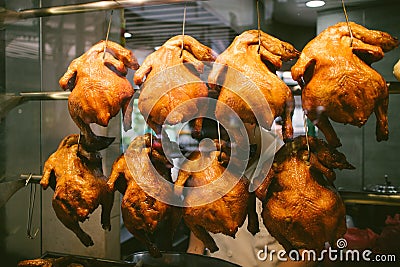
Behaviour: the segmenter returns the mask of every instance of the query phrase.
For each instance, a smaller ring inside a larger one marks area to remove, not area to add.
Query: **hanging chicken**
[[[227,156],[218,151],[209,153],[193,152],[189,157],[187,162],[182,166],[175,184],[175,191],[178,196],[183,192],[181,186],[199,188],[197,191],[188,191],[186,195],[182,194],[185,206],[183,213],[183,217],[186,224],[195,236],[203,242],[204,246],[212,252],[218,251],[218,247],[209,232],[216,233],[220,233],[234,237],[239,227],[242,226],[247,216],[249,221],[248,226],[248,230],[253,234],[259,231],[258,222],[258,218],[255,209],[255,197],[254,193],[250,194],[248,190],[249,182],[245,176],[239,177],[227,169],[225,163]],[[208,203],[204,202],[214,197],[216,199]]]
[[[135,138],[130,145],[125,154],[122,155],[114,162],[108,183],[110,191],[118,190],[124,195],[122,200],[121,207],[122,216],[125,226],[134,236],[138,240],[146,245],[151,255],[155,257],[161,257],[160,249],[167,250],[171,249],[173,234],[181,219],[181,210],[177,207],[170,206],[162,201],[154,195],[150,195],[143,189],[147,187],[142,180],[147,180],[152,188],[156,188],[157,195],[173,195],[172,184],[169,186],[162,183],[161,179],[172,182],[170,170],[172,166],[168,161],[163,152],[161,145],[160,140],[149,134]]]
[[[273,37],[261,31],[253,30],[249,30],[236,37],[230,46],[221,54],[217,58],[208,79],[209,84],[215,88],[217,84],[222,85],[218,99],[215,112],[216,118],[224,125],[229,125],[233,119],[228,115],[230,113],[229,109],[232,109],[244,123],[256,123],[265,128],[270,128],[273,122],[276,117],[282,117],[283,123],[283,136],[285,140],[293,137],[293,131],[291,118],[294,107],[294,99],[290,89],[275,73],[282,65],[282,60],[287,61],[298,57],[300,53],[290,44]],[[243,133],[237,131],[233,131],[234,136],[237,143],[241,143]]]
[[[112,117],[116,116],[121,108],[124,119],[124,129],[127,130],[131,128],[131,108],[129,104],[134,92],[131,84],[125,77],[128,71],[127,68],[136,70],[139,66],[135,57],[131,51],[111,41],[100,41],[82,55],[71,62],[66,73],[60,78],[59,83],[62,89],[71,91],[68,101],[68,106],[70,114],[73,120],[82,132],[81,144],[87,149],[93,151],[97,151],[106,148],[113,142],[114,138],[99,136],[95,135],[90,127],[90,123],[95,123],[100,125],[106,127]]]
[[[208,89],[206,84],[200,79],[199,74],[203,72],[204,65],[202,61],[215,61],[214,52],[208,47],[200,43],[192,37],[186,35],[173,37],[164,43],[159,49],[148,56],[134,75],[134,83],[138,85],[143,84],[138,102],[138,106],[140,111],[145,118],[148,124],[157,134],[161,134],[161,128],[163,124],[173,125],[196,118],[193,127],[193,136],[200,136],[202,121],[201,117],[205,115],[208,107],[201,102],[199,98],[208,96]]]
[[[114,199],[113,194],[109,193],[107,186],[107,178],[103,175],[101,155],[97,152],[87,152],[79,143],[79,135],[75,134],[66,137],[62,140],[56,152],[51,155],[45,163],[42,178],[40,183],[44,190],[49,186],[55,191],[52,201],[52,205],[57,217],[65,226],[76,234],[76,235],[85,246],[93,246],[92,238],[80,228],[79,222],[84,222],[95,209],[100,205],[102,206],[101,218],[101,222],[103,229],[110,230],[110,214]]]
[[[268,230],[282,245],[288,251],[294,249],[308,249],[323,250],[326,241],[332,244],[346,232],[345,217],[345,206],[333,184],[335,177],[334,169],[355,169],[352,165],[347,162],[345,156],[335,149],[329,147],[327,143],[319,139],[311,137],[308,138],[310,151],[307,150],[307,141],[304,136],[300,136],[287,143],[276,153],[272,167],[264,169],[262,174],[265,178],[263,182],[256,190],[257,197],[263,201],[263,209],[262,213],[263,221]]]
[[[376,140],[380,141],[388,139],[388,124],[387,120],[388,98],[388,90],[387,85],[383,77],[371,67],[371,63],[378,61],[383,58],[385,52],[390,51],[399,45],[398,40],[387,33],[368,29],[351,21],[348,25],[342,22],[327,28],[305,46],[299,59],[291,70],[293,79],[297,81],[302,87],[302,106],[308,118],[315,123],[324,134],[330,146],[339,147],[341,143],[328,119],[341,123],[354,125],[360,127],[366,123],[372,112],[376,114]]]

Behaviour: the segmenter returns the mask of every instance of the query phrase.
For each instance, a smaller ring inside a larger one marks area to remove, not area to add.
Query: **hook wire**
[[[257,51],[258,55],[260,53],[261,43],[261,32],[260,21],[259,4],[259,0],[257,0],[256,4],[257,14],[257,20],[258,36],[258,47]]]
[[[307,158],[307,162],[311,161],[310,160],[311,153],[310,148],[308,136],[308,129],[307,122],[307,118],[305,114],[305,112],[303,115],[304,125],[306,141],[308,154]]]
[[[29,239],[33,239],[36,237],[39,230],[39,228],[36,229],[33,235],[32,234],[32,230],[33,216],[35,200],[36,192],[36,185],[35,185],[31,183],[30,186],[30,192],[29,201],[28,212],[27,231],[27,235]],[[32,178],[32,174],[30,174],[27,180],[27,182]]]
[[[341,0],[342,4],[342,6],[344,13],[347,25],[350,35],[350,47],[352,47],[353,39],[353,34],[350,26],[347,12],[345,7],[344,0]]]
[[[108,27],[106,35],[105,43],[104,44],[103,59],[104,60],[105,58],[107,46],[107,42],[109,38],[109,34],[111,29],[111,25],[113,13],[113,10],[111,10],[110,18],[109,20]]]
[[[182,41],[181,48],[180,57],[182,57],[184,48],[184,42],[185,30],[186,18],[187,4],[185,1],[184,10],[183,20],[182,27]]]

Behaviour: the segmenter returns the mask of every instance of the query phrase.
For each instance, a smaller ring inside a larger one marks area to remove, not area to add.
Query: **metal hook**
[[[29,203],[28,212],[27,231],[27,235],[29,239],[34,239],[36,236],[39,230],[39,228],[36,229],[33,235],[32,234],[32,227],[33,217],[34,207],[36,192],[36,185],[30,184],[30,190]],[[27,180],[26,185],[31,178],[32,178],[32,174],[30,174]]]
[[[185,1],[184,12],[183,20],[182,29],[182,41],[181,48],[180,57],[182,57],[184,48],[184,42],[185,28],[186,16],[187,4]]]
[[[341,0],[342,4],[342,6],[344,13],[346,21],[350,35],[350,47],[352,47],[353,39],[353,34],[351,28],[349,24],[349,21],[347,13],[344,2],[344,0]]]
[[[258,47],[257,51],[258,55],[260,53],[261,43],[261,31],[260,22],[259,5],[259,1],[257,0],[256,4],[257,14],[257,22],[258,26],[257,24],[258,30]]]
[[[104,44],[103,59],[104,60],[105,58],[107,46],[107,42],[109,38],[110,28],[111,30],[111,24],[112,20],[113,10],[111,10],[111,11],[108,27],[106,35],[105,43]]]

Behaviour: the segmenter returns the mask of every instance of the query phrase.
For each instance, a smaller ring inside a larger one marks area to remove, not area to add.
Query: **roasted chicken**
[[[157,134],[161,134],[161,128],[163,124],[173,125],[195,119],[193,130],[193,136],[199,136],[202,124],[202,118],[207,110],[207,106],[199,98],[208,96],[208,89],[206,84],[200,79],[199,74],[203,72],[204,66],[204,61],[208,62],[215,60],[214,52],[208,47],[200,43],[195,39],[186,35],[184,37],[180,36],[173,37],[164,43],[159,49],[148,56],[139,69],[135,72],[134,79],[134,83],[138,85],[143,84],[138,102],[138,107],[148,124]]]
[[[304,47],[299,59],[291,70],[293,79],[297,81],[302,87],[302,106],[307,116],[324,134],[330,146],[339,147],[341,144],[329,119],[341,123],[354,125],[360,127],[366,123],[372,112],[376,114],[376,140],[380,141],[388,139],[388,124],[387,120],[388,98],[388,90],[385,80],[377,71],[372,68],[371,64],[383,58],[385,52],[390,51],[399,45],[398,40],[387,33],[368,29],[350,21],[349,26],[345,23],[339,23],[324,30]],[[350,34],[349,27],[350,27],[353,37]]]
[[[243,225],[247,215],[249,215],[249,219],[248,230],[253,234],[259,231],[258,220],[255,208],[255,194],[250,194],[248,190],[249,182],[247,178],[238,176],[228,170],[224,164],[219,161],[221,155],[219,151],[215,151],[210,153],[193,152],[188,159],[179,172],[178,177],[175,183],[175,193],[182,196],[184,209],[183,213],[183,217],[186,224],[196,237],[201,240],[206,248],[213,252],[218,250],[216,243],[209,233],[220,233],[234,237],[239,227]],[[183,188],[193,187],[193,190],[184,191]]]
[[[173,235],[176,228],[181,220],[182,213],[181,209],[170,205],[160,200],[160,195],[169,196],[173,196],[173,187],[170,170],[172,166],[168,161],[163,152],[160,141],[149,134],[137,137],[133,140],[126,152],[122,155],[114,162],[108,183],[110,191],[118,190],[124,195],[122,200],[121,207],[122,216],[125,226],[134,236],[138,240],[146,245],[152,256],[161,257],[160,249],[165,250],[171,249]],[[167,182],[171,182],[170,186]]]
[[[274,119],[278,117],[282,117],[283,123],[283,135],[285,139],[293,138],[293,131],[291,119],[292,113],[294,109],[294,99],[290,89],[274,72],[282,66],[282,60],[287,61],[298,57],[299,53],[291,44],[284,42],[265,33],[260,30],[260,44],[257,30],[249,30],[236,37],[230,46],[221,54],[217,58],[208,79],[209,84],[214,88],[219,88],[215,85],[222,85],[218,99],[215,112],[216,117],[224,126],[229,125],[232,120],[230,109],[232,109],[244,123],[256,123],[268,130],[271,126]],[[240,144],[242,139],[240,135],[244,135],[245,128],[242,133],[233,130],[235,141]]]
[[[90,123],[95,123],[100,125],[106,127],[112,117],[116,116],[121,108],[124,119],[124,129],[127,130],[131,128],[131,107],[129,104],[134,92],[131,84],[125,77],[128,71],[128,68],[136,70],[139,66],[135,57],[131,51],[111,41],[100,41],[81,56],[73,60],[69,66],[65,74],[60,78],[59,83],[62,89],[71,91],[68,101],[68,106],[70,114],[73,120],[82,132],[81,144],[88,150],[95,151],[103,149],[107,147],[113,142],[114,138],[97,136],[93,132],[90,127]]]
[[[345,206],[333,184],[335,177],[334,168],[341,169],[354,169],[352,165],[347,162],[345,156],[335,149],[331,148],[323,141],[312,137],[308,137],[310,153],[307,149],[307,139],[303,136],[299,136],[292,142],[288,142],[276,153],[272,167],[263,170],[262,174],[265,178],[261,185],[256,189],[256,194],[263,202],[263,209],[262,213],[263,221],[268,230],[287,251],[294,249],[308,249],[323,250],[325,242],[335,245],[335,241],[346,233],[345,215]]]
[[[52,205],[57,217],[65,226],[76,234],[76,235],[85,246],[93,246],[92,238],[80,228],[79,222],[84,222],[95,209],[100,205],[102,206],[101,219],[102,228],[106,230],[111,230],[110,219],[110,214],[114,198],[112,193],[109,193],[106,182],[107,178],[103,175],[102,166],[102,159],[100,153],[96,152],[87,152],[83,147],[78,144],[79,135],[74,134],[66,137],[62,140],[56,152],[51,155],[45,163],[42,178],[40,183],[44,190],[49,186],[55,191],[52,201]]]

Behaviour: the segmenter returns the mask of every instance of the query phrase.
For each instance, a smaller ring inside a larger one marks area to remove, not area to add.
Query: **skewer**
[[[353,40],[353,36],[351,28],[349,24],[349,21],[347,13],[344,2],[344,0],[341,0],[342,4],[342,6],[344,13],[346,21],[350,35],[350,47],[352,46]]]
[[[182,29],[182,41],[181,48],[180,57],[182,57],[183,53],[184,46],[184,42],[185,28],[186,15],[187,5],[185,1],[184,10],[183,20]]]
[[[256,4],[257,14],[257,19],[258,35],[258,47],[257,51],[258,55],[260,53],[261,41],[261,31],[260,22],[259,5],[259,0],[257,0]]]

